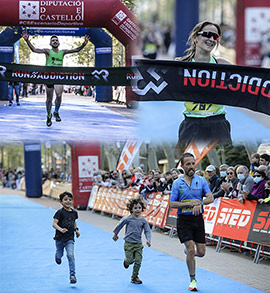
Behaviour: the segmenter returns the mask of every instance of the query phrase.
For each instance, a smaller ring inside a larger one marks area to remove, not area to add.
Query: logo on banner
[[[79,156],[78,159],[78,168],[79,178],[86,178],[93,177],[93,173],[97,171],[98,171],[98,156]]]
[[[154,83],[151,80],[143,89],[139,88],[138,87],[138,83],[139,81],[144,79],[142,75],[138,69],[135,74],[137,77],[134,81],[132,89],[136,94],[141,95],[146,95],[151,89],[157,94],[158,94],[169,84],[165,81],[164,81],[163,77],[159,75],[154,67],[151,67],[147,69],[148,74],[153,78],[160,83],[158,86]],[[161,71],[164,75],[167,71],[167,69],[161,69]]]
[[[0,65],[0,76],[4,78],[5,76],[5,74],[4,74],[6,71],[6,67]]]
[[[249,210],[244,210],[236,208],[225,208],[225,207],[221,209],[219,217],[217,220],[217,224],[221,225],[232,226],[230,227],[234,226],[240,228],[245,228],[248,224],[250,222],[251,216],[251,211]]]
[[[20,4],[19,9],[19,19],[22,20],[39,20],[39,1],[19,1]]]
[[[119,25],[120,22],[124,20],[127,15],[121,10],[112,18],[112,21],[117,25]]]
[[[109,74],[109,71],[104,69],[103,69],[99,71],[97,70],[94,71],[90,74],[94,75],[95,78],[99,80],[101,79],[101,78],[107,82],[108,82],[107,76],[108,78]]]

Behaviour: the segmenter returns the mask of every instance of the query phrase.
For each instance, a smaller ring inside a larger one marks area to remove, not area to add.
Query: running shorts
[[[201,214],[197,216],[191,215],[178,215],[177,222],[177,231],[179,239],[181,243],[185,243],[187,241],[192,240],[196,243],[206,243],[205,239],[205,235],[204,220],[202,214]]]

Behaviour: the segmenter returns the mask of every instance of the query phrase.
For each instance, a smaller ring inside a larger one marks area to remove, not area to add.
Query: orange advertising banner
[[[129,198],[139,194],[137,190],[131,189],[125,189],[121,190],[116,188],[99,187],[93,209],[122,217],[129,215],[129,213],[126,209],[126,203]],[[148,194],[146,198],[147,208],[144,212],[143,215],[146,219],[148,223],[157,227],[164,228],[166,220],[169,207],[169,195],[162,196],[161,193],[152,193]]]
[[[216,220],[213,229],[213,235],[244,241],[248,239],[249,232],[251,227],[253,216],[256,208],[256,204],[251,201],[247,201],[243,204],[239,203],[237,199],[221,199]]]

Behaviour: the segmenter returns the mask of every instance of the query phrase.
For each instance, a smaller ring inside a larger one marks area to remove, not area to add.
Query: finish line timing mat
[[[188,292],[189,279],[185,262],[150,248],[144,247],[144,257],[140,273],[143,285],[130,284],[130,279],[132,267],[126,270],[122,266],[124,254],[122,238],[115,243],[112,239],[112,234],[79,220],[78,224],[81,234],[80,238],[76,239],[75,248],[76,271],[78,282],[74,285],[69,285],[69,275],[67,259],[64,253],[61,265],[57,265],[54,260],[55,246],[53,238],[54,234],[52,223],[55,210],[48,208],[16,195],[0,195],[0,233],[1,237],[0,248],[0,291],[4,293],[12,292],[16,293],[27,292],[48,292],[52,293],[61,292],[146,292],[150,293],[169,292]],[[247,292],[251,293],[263,292],[204,269],[197,268],[197,274],[199,292],[211,293],[222,292]]]

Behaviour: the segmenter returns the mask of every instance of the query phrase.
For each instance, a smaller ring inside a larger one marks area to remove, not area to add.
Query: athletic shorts
[[[185,243],[187,241],[192,240],[196,243],[206,243],[205,239],[205,235],[204,220],[202,214],[201,214],[197,216],[191,215],[178,215],[177,222],[177,231],[179,239],[181,243]]]
[[[54,85],[48,84],[50,85],[45,85],[49,88],[54,88]]]
[[[229,121],[227,121],[224,114],[213,116],[203,118],[185,117],[185,118],[180,125],[179,130],[179,141],[187,144],[194,140],[200,142],[220,140],[220,142],[231,143],[231,135],[230,133],[231,129]]]

